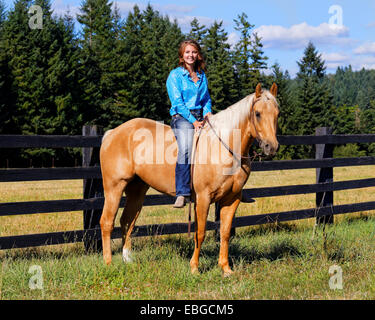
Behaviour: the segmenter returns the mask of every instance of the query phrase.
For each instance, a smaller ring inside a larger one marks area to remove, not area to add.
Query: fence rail
[[[98,221],[104,202],[101,186],[101,175],[98,154],[102,136],[97,128],[85,127],[82,132],[90,136],[34,136],[0,135],[0,148],[52,148],[83,147],[84,158],[82,167],[68,168],[40,168],[0,169],[0,182],[54,180],[85,179],[84,199],[78,199],[0,203],[0,216],[49,213],[53,212],[84,211],[84,230],[78,230],[39,234],[0,237],[0,249],[5,249],[78,242],[84,242],[86,246],[94,241],[100,241],[100,230],[98,226]],[[335,144],[360,143],[375,143],[375,135],[339,135],[321,134],[330,130],[317,131],[317,136],[278,136],[278,140],[281,145],[317,145],[316,159],[281,161],[265,161],[252,163],[252,171],[290,170],[299,169],[317,168],[317,184],[294,185],[251,189],[243,189],[243,196],[249,203],[251,198],[317,193],[317,207],[308,209],[248,216],[234,218],[233,227],[240,227],[274,222],[324,217],[353,212],[375,210],[375,202],[357,203],[337,206],[333,205],[333,192],[341,190],[375,187],[375,178],[334,182],[332,172],[328,171],[335,167],[370,165],[375,165],[375,157],[341,158],[332,158],[332,148],[328,148]],[[170,224],[136,226],[132,236],[142,236],[187,233],[188,228],[187,223],[174,223]],[[144,206],[167,205],[173,203],[174,199],[166,195],[146,195]],[[332,196],[332,203],[318,203],[318,196],[324,193]],[[207,221],[207,230],[217,230],[219,226],[218,216],[215,221]],[[121,236],[120,228],[115,228],[111,238],[117,238]],[[124,207],[126,197],[122,197],[120,207]]]

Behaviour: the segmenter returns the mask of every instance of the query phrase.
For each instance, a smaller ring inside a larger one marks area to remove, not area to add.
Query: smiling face
[[[199,55],[197,48],[196,48],[192,45],[188,44],[185,48],[183,55],[183,59],[186,65],[188,65],[192,67],[193,69],[198,57],[198,53]]]

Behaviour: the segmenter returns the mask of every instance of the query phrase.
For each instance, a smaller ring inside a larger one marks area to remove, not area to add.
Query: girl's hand
[[[202,127],[203,125],[203,121],[198,121],[196,120],[193,124],[195,131],[195,132],[199,131]]]

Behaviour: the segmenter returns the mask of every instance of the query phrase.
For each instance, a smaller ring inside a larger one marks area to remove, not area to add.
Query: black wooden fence
[[[82,167],[67,168],[38,168],[16,169],[0,169],[0,182],[80,179],[84,179],[84,199],[40,201],[34,201],[10,203],[0,203],[0,216],[49,213],[54,212],[83,211],[83,230],[78,230],[38,234],[0,237],[0,249],[6,249],[79,242],[84,242],[86,247],[100,247],[100,233],[99,220],[104,201],[101,180],[98,152],[101,142],[102,133],[98,127],[83,127],[83,136],[34,136],[0,135],[0,148],[46,148],[83,147],[83,162]],[[253,162],[251,171],[265,171],[316,168],[316,184],[295,185],[250,189],[243,189],[243,196],[245,203],[253,198],[316,193],[316,207],[307,209],[246,216],[234,218],[233,227],[241,227],[261,224],[310,218],[317,218],[318,222],[324,221],[333,222],[333,215],[364,211],[375,210],[375,201],[340,205],[333,205],[333,191],[371,187],[375,187],[375,169],[374,178],[335,182],[333,180],[333,167],[340,167],[370,165],[375,165],[375,157],[341,158],[333,158],[333,145],[337,144],[358,143],[375,143],[375,135],[332,135],[330,128],[317,128],[315,136],[279,136],[278,140],[281,145],[316,145],[316,158],[303,160]],[[133,233],[134,237],[141,236],[187,233],[188,229],[187,223],[172,223],[168,224],[136,226]],[[145,199],[144,206],[169,205],[175,200],[171,197],[164,195],[148,195]],[[218,230],[220,221],[207,221],[207,230]],[[120,228],[116,227],[111,238],[121,238]],[[119,207],[123,207],[126,200],[124,196]],[[194,230],[194,222],[191,229]]]

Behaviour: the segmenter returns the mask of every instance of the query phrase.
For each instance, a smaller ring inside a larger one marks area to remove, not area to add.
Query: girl
[[[182,208],[189,199],[191,194],[190,183],[190,158],[192,147],[194,132],[199,130],[202,126],[204,117],[211,115],[211,99],[208,90],[208,85],[206,76],[204,71],[205,64],[199,44],[193,40],[186,40],[181,43],[178,51],[179,57],[179,67],[171,71],[166,82],[168,94],[171,102],[170,116],[172,116],[171,127],[175,135],[178,146],[178,153],[175,173],[176,197],[175,208]]]

